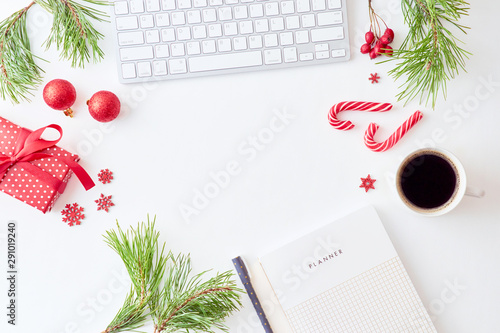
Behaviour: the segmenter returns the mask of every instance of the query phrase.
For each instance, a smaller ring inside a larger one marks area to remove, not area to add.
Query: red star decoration
[[[370,74],[370,76],[369,80],[373,81],[370,83],[374,84],[372,83],[378,83],[378,81],[380,78],[377,73],[373,73],[375,74]]]
[[[369,189],[375,189],[375,187],[373,185],[376,180],[377,179],[372,179],[370,175],[368,174],[369,175],[365,178],[359,178],[362,180],[362,184],[358,187],[363,188],[365,188],[365,192],[368,192]]]
[[[107,196],[103,196],[105,195],[101,193],[101,195],[99,199],[94,201],[96,202],[98,207],[97,210],[103,210],[107,212],[109,212],[109,207],[114,206],[114,204],[111,200],[112,195]]]
[[[113,172],[108,169],[104,169],[100,171],[98,175],[98,179],[102,184],[110,183],[113,178]]]
[[[85,215],[83,214],[84,208],[79,206],[76,202],[72,204],[66,204],[64,209],[60,213],[65,216],[62,219],[63,222],[68,223],[69,226],[79,225],[81,224],[81,220],[85,218]]]

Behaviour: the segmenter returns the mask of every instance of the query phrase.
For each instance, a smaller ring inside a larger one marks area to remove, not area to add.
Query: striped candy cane
[[[392,109],[392,105],[389,103],[360,102],[356,101],[345,101],[337,104],[333,105],[329,112],[328,118],[330,123],[333,127],[337,129],[346,131],[351,129],[355,126],[352,122],[347,120],[343,121],[336,119],[339,112],[348,110],[353,111],[384,112]]]
[[[365,133],[364,140],[367,147],[373,151],[378,152],[382,152],[387,150],[394,146],[414,125],[422,119],[423,115],[420,111],[417,111],[407,119],[388,139],[382,142],[378,143],[374,141],[374,136],[379,127],[376,123],[371,123]]]

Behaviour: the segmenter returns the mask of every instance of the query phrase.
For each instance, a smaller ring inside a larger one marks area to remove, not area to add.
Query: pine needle
[[[419,98],[420,103],[431,104],[434,109],[440,91],[446,100],[446,83],[460,73],[460,69],[465,71],[465,61],[471,53],[458,46],[460,42],[448,27],[465,33],[468,28],[457,23],[461,17],[468,14],[469,4],[462,0],[435,0],[431,1],[417,0],[402,0],[402,9],[405,21],[410,27],[409,32],[399,50],[395,50],[393,58],[385,61],[399,61],[395,68],[388,72],[397,80],[401,78],[406,81],[400,86],[401,91],[397,95],[398,100],[405,100],[405,104],[414,99]]]
[[[41,83],[43,70],[35,63],[35,56],[31,53],[30,43],[27,32],[26,21],[26,14],[34,3],[31,4],[8,17],[0,23],[0,94],[3,100],[8,98],[14,103],[19,103],[23,100],[30,101],[28,96],[33,95],[32,91],[35,90],[37,85]]]

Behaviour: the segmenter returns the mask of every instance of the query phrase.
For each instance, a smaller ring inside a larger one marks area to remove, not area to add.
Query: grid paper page
[[[349,280],[290,309],[285,312],[295,333],[301,333],[338,333],[408,333],[412,332],[425,333],[437,333],[399,257],[395,257]]]

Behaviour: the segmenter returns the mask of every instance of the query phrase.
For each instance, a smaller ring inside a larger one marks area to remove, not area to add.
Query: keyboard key
[[[222,36],[222,25],[220,24],[213,24],[208,26],[208,33],[209,37],[218,37]]]
[[[236,4],[238,3],[238,0],[225,0],[225,4],[227,5]]]
[[[168,61],[168,65],[170,69],[170,73],[173,74],[180,74],[187,73],[187,70],[186,59],[181,58],[179,59],[171,59]]]
[[[193,0],[193,4],[195,8],[199,8],[206,7],[207,5],[207,0]]]
[[[303,53],[299,55],[300,62],[301,61],[308,61],[313,60],[313,54],[312,52],[310,53]]]
[[[192,10],[187,13],[187,22],[190,24],[197,24],[202,22],[201,19],[201,11],[199,10]]]
[[[253,25],[252,21],[240,21],[239,24],[240,30],[240,34],[249,34],[253,33]]]
[[[283,17],[281,17],[271,18],[270,23],[271,31],[281,31],[285,29],[284,25],[284,21]]]
[[[142,31],[136,31],[132,32],[128,32],[118,33],[118,39],[119,45],[124,46],[126,46],[144,44],[144,37]]]
[[[323,59],[328,59],[329,57],[329,51],[319,51],[321,52],[316,52],[316,59],[320,60]]]
[[[160,11],[160,5],[159,0],[146,0],[146,10],[149,12],[155,12]]]
[[[294,7],[294,1],[283,1],[280,3],[281,7],[281,13],[285,15],[292,14],[295,12]]]
[[[262,48],[263,45],[262,36],[260,35],[249,36],[249,46],[251,49]]]
[[[175,4],[175,0],[161,0],[162,2],[162,9],[166,11],[169,10],[174,10],[176,8]]]
[[[170,28],[166,29],[162,29],[161,32],[162,37],[162,41],[166,42],[170,42],[175,41],[175,32],[173,28]]]
[[[247,40],[245,37],[237,37],[233,39],[234,49],[234,50],[238,51],[248,49]]]
[[[267,16],[274,16],[279,14],[279,6],[277,2],[269,2],[265,4],[265,12]]]
[[[177,40],[182,41],[191,39],[191,32],[189,27],[179,27],[181,28],[177,28]]]
[[[340,9],[341,7],[341,0],[327,0],[329,10],[330,9]]]
[[[118,1],[114,2],[114,10],[116,15],[121,15],[128,14],[128,2],[126,1]],[[134,71],[135,73],[135,70]]]
[[[231,7],[220,7],[219,9],[218,7],[219,19],[221,21],[227,21],[232,19],[232,12]]]
[[[148,62],[139,62],[137,65],[138,78],[139,77],[149,77],[152,75],[151,64]]]
[[[238,31],[237,30],[237,26],[236,22],[227,22],[226,24],[225,22],[223,26],[224,30],[224,35],[226,36],[230,36],[237,35]]]
[[[297,12],[300,13],[305,12],[309,12],[310,10],[310,5],[309,0],[296,0]]]
[[[344,37],[343,28],[341,27],[333,27],[329,28],[315,29],[311,30],[311,41],[314,42],[318,42],[336,40],[345,38]]]
[[[133,63],[125,63],[127,64],[122,64],[122,76],[125,80],[126,79],[136,78],[137,75],[136,74],[135,64]]]
[[[309,38],[308,31],[296,31],[295,33],[296,43],[299,44],[304,44],[309,42]]]
[[[155,49],[156,58],[165,58],[169,57],[169,50],[168,45],[157,45],[156,44]]]
[[[286,63],[297,62],[297,51],[296,47],[289,47],[283,49],[284,62]]]
[[[200,43],[196,41],[194,42],[189,42],[186,44],[187,52],[188,55],[197,55],[201,53],[200,44]]]
[[[136,29],[139,27],[137,17],[135,16],[132,16],[128,17],[117,17],[116,20],[116,24],[117,30],[121,31],[122,30],[131,30]]]
[[[138,47],[126,48],[120,49],[120,57],[121,61],[129,61],[140,60],[151,59],[154,57],[153,54],[153,50],[152,46],[145,46],[143,47]]]
[[[161,27],[168,26],[170,23],[169,17],[167,13],[159,13],[161,14],[156,14],[156,23],[157,27]]]
[[[190,72],[199,72],[217,70],[235,68],[242,68],[262,65],[262,56],[260,51],[251,51],[249,52],[245,52],[231,53],[220,55],[206,56],[190,58],[189,61]]]
[[[299,20],[299,16],[288,16],[290,17],[286,17],[286,25],[287,29],[297,29],[300,27]]]
[[[199,25],[197,26],[193,26],[193,36],[195,39],[199,39],[206,38],[207,36],[206,27],[203,25]]]
[[[237,19],[244,19],[248,18],[248,10],[246,6],[235,6],[234,9],[234,18]]]
[[[153,28],[154,26],[154,24],[153,15],[144,15],[140,16],[140,24],[141,28]]]
[[[131,13],[143,13],[144,11],[144,5],[143,0],[131,0],[129,3]]]
[[[184,25],[186,22],[186,20],[184,12],[175,12],[171,13],[171,19],[172,25]]]
[[[268,34],[264,35],[264,45],[267,47],[273,47],[278,46],[278,38],[277,34]]]
[[[242,3],[249,3],[254,2],[254,0],[241,0]]]
[[[158,76],[167,75],[167,66],[166,61],[162,60],[158,60],[160,61],[154,61],[153,64],[153,72],[155,76]]]
[[[211,22],[215,22],[216,20],[216,13],[215,9],[211,8],[209,9],[204,9],[203,12],[203,22],[207,22],[205,23]]]
[[[255,21],[255,31],[259,33],[264,32],[268,32],[269,30],[269,24],[267,19],[261,19]]]
[[[178,8],[181,9],[188,9],[192,7],[191,0],[177,0]]]
[[[325,26],[330,25],[341,24],[343,23],[342,12],[340,11],[336,11],[334,12],[330,12],[318,13],[317,16],[318,26]]]
[[[323,51],[328,51],[329,49],[329,45],[326,43],[322,43],[324,44],[316,44],[315,47],[314,46],[316,52]]]
[[[258,17],[262,17],[264,16],[264,12],[263,5],[259,3],[257,4],[250,5],[250,17],[254,18]]]
[[[337,50],[332,50],[331,53],[331,57],[334,58],[341,57],[345,57],[346,55],[346,50],[344,49],[335,49]]]
[[[287,45],[292,45],[293,43],[293,33],[291,32],[282,32],[284,33],[280,33],[280,45],[286,46]]]
[[[325,0],[312,0],[312,7],[313,11],[321,11],[326,9],[326,7]]]
[[[225,39],[221,39],[217,40],[217,44],[219,52],[226,52],[231,51],[232,47],[231,46],[231,40],[228,38],[223,38]]]
[[[202,43],[202,45],[203,53],[207,53],[205,54],[211,53],[215,53],[216,51],[216,45],[214,40],[204,40]]]
[[[309,14],[305,15],[302,15],[302,27],[306,28],[313,27],[316,25],[315,22],[314,14]]]
[[[209,5],[212,6],[219,6],[223,4],[223,1],[221,0],[209,0]]]
[[[159,31],[157,30],[150,30],[146,31],[146,42],[150,44],[153,43],[158,43],[160,42],[160,38]]]
[[[282,63],[281,49],[272,49],[270,50],[265,50],[264,53],[264,60],[265,64],[277,64]]]
[[[171,54],[173,57],[178,56],[184,56],[185,54],[184,44],[182,43],[174,43],[172,44],[171,45]]]

